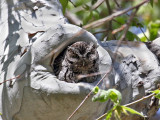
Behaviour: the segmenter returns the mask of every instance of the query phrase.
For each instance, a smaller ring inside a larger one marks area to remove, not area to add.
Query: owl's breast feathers
[[[63,80],[67,82],[76,82],[83,81],[81,80],[83,79],[78,80],[77,81],[76,76],[83,74],[89,74],[93,73],[98,72],[98,65],[97,63],[99,58],[98,54],[97,49],[93,43],[89,43],[82,41],[78,41],[80,42],[76,42],[69,46],[68,47],[65,51],[65,53],[63,50],[63,54],[61,54],[56,58],[53,66],[55,70],[53,71],[57,73],[55,75],[59,78],[57,79]],[[85,82],[94,82],[96,79],[95,75],[94,77],[87,77],[84,79],[83,80]]]

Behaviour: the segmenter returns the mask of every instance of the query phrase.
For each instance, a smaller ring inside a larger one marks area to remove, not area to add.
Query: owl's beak
[[[85,66],[85,61],[83,61],[82,64],[82,66]]]

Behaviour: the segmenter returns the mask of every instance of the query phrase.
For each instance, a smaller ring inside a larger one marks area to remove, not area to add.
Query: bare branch
[[[0,85],[8,81],[12,81],[13,80],[21,77],[21,75],[17,75],[16,77],[6,80],[4,80],[4,81],[0,83]]]
[[[70,23],[80,26],[82,23],[83,22],[79,19],[78,18],[76,15],[66,10],[65,16],[70,22]]]
[[[118,2],[116,1],[118,0],[114,0],[114,1],[118,8],[120,8],[120,6]]]
[[[125,29],[124,28],[128,25],[125,24],[123,25],[119,28],[112,31],[113,36],[115,33],[116,35],[116,33],[121,31]]]
[[[114,34],[110,34],[112,30],[112,21],[109,21],[108,26],[109,31],[108,34],[109,39],[112,39],[113,37],[116,39],[115,35],[114,37],[113,35]],[[108,14],[111,15],[112,14],[112,10],[110,6],[109,0],[106,0],[106,4],[108,9]]]
[[[113,21],[121,25],[122,25],[120,22],[114,19],[113,20]]]
[[[119,52],[118,51],[119,46],[120,46],[122,41],[126,39],[125,38],[131,23],[135,15],[138,10],[139,7],[137,7],[135,12],[133,12],[129,19],[127,23],[127,25],[124,31],[124,34],[123,34],[118,42],[117,49],[115,53]],[[114,61],[116,59],[116,55],[117,55],[116,53]]]
[[[77,6],[70,0],[69,0],[72,4],[75,8]]]
[[[155,93],[153,93],[149,95],[141,98],[141,99],[135,101],[128,104],[124,104],[126,105],[123,105],[127,107],[137,103],[149,98],[155,95]]]
[[[112,14],[112,10],[109,3],[109,0],[105,0],[106,2],[106,3],[108,10],[109,15]]]
[[[99,7],[105,0],[99,0],[92,6],[91,10],[93,10]]]
[[[95,34],[107,32],[109,30],[107,29],[105,30],[103,30],[92,33],[92,34],[96,35]]]
[[[149,39],[144,32],[141,27],[140,25],[139,27],[141,31],[148,41],[149,41]]]

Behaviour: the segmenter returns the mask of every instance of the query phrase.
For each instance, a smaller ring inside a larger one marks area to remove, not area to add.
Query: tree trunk
[[[109,75],[107,76],[99,86],[102,89],[106,89],[115,87],[122,92],[123,99],[121,104],[126,104],[147,95],[150,90],[155,90],[160,79],[159,76],[159,62],[156,56],[148,49],[144,43],[136,42],[123,42],[120,47],[117,53],[117,58],[115,63],[112,63],[113,55],[117,45],[117,41],[111,41],[100,45],[92,34],[79,27],[69,24],[62,14],[62,8],[58,0],[41,0],[37,1],[31,0],[8,0],[0,0],[0,32],[1,36],[0,41],[1,47],[0,51],[1,63],[0,67],[1,71],[1,75],[0,82],[4,82],[0,85],[0,112],[2,112],[1,120],[63,120],[68,118],[86,96],[103,76],[105,74],[101,74],[95,83],[68,83],[64,81],[59,81],[54,74],[52,66],[55,58],[69,45],[77,41],[87,41],[94,42],[94,44],[98,45],[99,61],[99,72],[103,73],[113,68]],[[105,103],[93,102],[91,100],[92,94],[78,111],[72,118],[74,120],[93,120],[111,108],[112,104],[109,102]],[[156,104],[149,106],[151,100],[148,99],[131,107],[148,116],[152,116],[157,110]],[[135,118],[140,119],[134,116],[128,116],[134,120]],[[155,44],[160,45],[158,40],[156,40]],[[5,82],[6,79],[10,81]],[[16,78],[11,80],[11,78]]]

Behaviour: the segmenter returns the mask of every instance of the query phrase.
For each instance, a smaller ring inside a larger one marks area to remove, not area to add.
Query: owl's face
[[[86,71],[90,69],[92,69],[92,66],[93,68],[95,64],[97,64],[99,58],[96,46],[92,43],[89,43],[81,41],[79,42],[77,42],[68,47],[67,51],[66,52],[66,58],[67,62],[71,65],[71,67],[75,72],[78,71]]]

